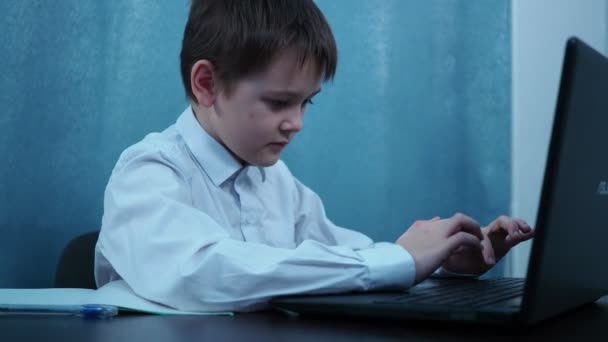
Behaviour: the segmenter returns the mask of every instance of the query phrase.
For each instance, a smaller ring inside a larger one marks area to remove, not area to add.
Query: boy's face
[[[202,123],[208,133],[225,146],[239,162],[259,166],[271,166],[277,162],[283,149],[302,128],[305,109],[312,97],[320,91],[321,75],[313,63],[307,60],[302,66],[294,50],[288,50],[276,59],[267,70],[243,79],[235,83],[228,97],[223,91],[218,94],[212,110]]]

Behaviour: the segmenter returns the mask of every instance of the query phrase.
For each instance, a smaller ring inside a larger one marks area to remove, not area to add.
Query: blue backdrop
[[[318,0],[334,31],[340,53],[337,78],[326,86],[306,115],[305,128],[285,153],[284,159],[297,177],[320,194],[330,217],[338,224],[362,231],[379,240],[395,240],[415,219],[450,215],[460,210],[486,223],[495,216],[510,211],[510,1],[425,0]],[[103,191],[111,170],[121,151],[151,131],[158,131],[171,124],[186,105],[179,75],[178,58],[188,1],[134,0],[95,1],[91,0],[29,1],[8,0],[0,2],[0,27],[3,39],[0,48],[0,157],[0,287],[51,287],[59,253],[68,240],[83,232],[98,229],[101,220]]]

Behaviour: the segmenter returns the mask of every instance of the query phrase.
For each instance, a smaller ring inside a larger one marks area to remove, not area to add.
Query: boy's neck
[[[204,129],[206,133],[213,137],[216,141],[220,142],[214,133],[210,126],[209,128],[206,122],[207,122],[210,115],[209,109],[202,106],[196,103],[191,102],[191,106],[196,120],[200,126]]]
[[[234,159],[240,163],[244,167],[248,166],[248,163],[244,161],[240,158],[227,147],[221,140],[217,135],[214,129],[210,123],[210,118],[213,114],[214,110],[213,107],[208,108],[201,105],[192,101],[191,102],[191,106],[196,120],[201,128],[210,136],[226,149]]]

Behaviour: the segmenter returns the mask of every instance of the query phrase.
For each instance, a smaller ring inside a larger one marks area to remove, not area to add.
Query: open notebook
[[[67,305],[102,304],[116,306],[122,311],[130,311],[154,314],[171,315],[233,315],[233,312],[191,312],[175,310],[165,306],[148,301],[136,295],[123,280],[118,280],[107,284],[96,290],[79,288],[55,288],[33,289],[0,289],[0,306],[5,305],[38,305],[42,306]]]

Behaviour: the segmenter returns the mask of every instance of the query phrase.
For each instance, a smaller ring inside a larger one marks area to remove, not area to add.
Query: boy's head
[[[214,67],[216,88],[229,94],[234,84],[242,78],[265,70],[278,54],[290,48],[295,49],[301,62],[311,61],[315,64],[325,81],[332,79],[336,71],[337,53],[334,37],[324,16],[312,0],[192,0],[190,14],[185,28],[180,57],[182,79],[187,95],[192,101],[196,102],[191,85],[191,71],[195,63],[200,60],[208,60]]]
[[[199,122],[205,130],[220,143],[241,163],[262,166],[269,166],[277,162],[282,150],[302,126],[302,119],[306,106],[319,90],[321,81],[332,79],[336,71],[337,52],[332,32],[324,17],[312,0],[193,0],[190,16],[185,30],[181,55],[181,70],[185,88]]]

